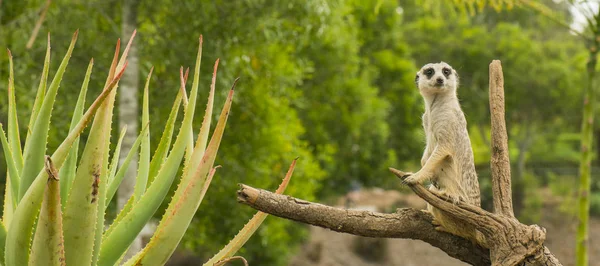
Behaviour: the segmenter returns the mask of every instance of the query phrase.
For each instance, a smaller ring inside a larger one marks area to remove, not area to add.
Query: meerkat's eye
[[[434,73],[434,70],[431,68],[429,68],[424,71],[425,75],[427,75],[429,79]]]
[[[443,74],[447,77],[451,74],[451,70],[447,68],[444,68],[442,71]]]

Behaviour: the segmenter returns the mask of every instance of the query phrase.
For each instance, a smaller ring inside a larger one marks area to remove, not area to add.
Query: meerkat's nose
[[[444,79],[442,78],[437,78],[436,83],[440,85],[444,84]]]

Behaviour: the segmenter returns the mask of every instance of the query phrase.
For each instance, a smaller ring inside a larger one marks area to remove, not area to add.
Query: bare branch
[[[465,239],[443,232],[435,231],[432,221],[433,217],[427,212],[409,208],[398,209],[396,213],[389,214],[364,211],[343,209],[306,201],[283,195],[276,194],[265,190],[255,188],[245,185],[240,185],[241,189],[238,192],[238,201],[255,209],[283,218],[329,229],[333,231],[368,237],[402,238],[417,239],[428,243],[435,247],[439,248],[450,256],[474,265],[490,265],[489,251]]]
[[[492,185],[494,213],[501,214],[514,218],[511,187],[511,175],[509,154],[508,147],[508,141],[505,118],[504,91],[504,81],[501,64],[500,60],[493,60],[489,67],[490,76],[489,77],[489,95],[491,118],[491,143],[492,147],[491,162]]]

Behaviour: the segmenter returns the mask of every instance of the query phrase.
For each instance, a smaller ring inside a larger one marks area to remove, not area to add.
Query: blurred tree
[[[301,116],[305,122],[312,130],[306,133],[306,137],[320,156],[330,150],[331,158],[321,157],[321,163],[328,172],[334,174],[327,178],[327,188],[336,192],[348,191],[351,181],[357,181],[368,186],[376,186],[398,184],[394,178],[389,178],[387,167],[401,163],[414,165],[420,157],[413,155],[423,149],[419,143],[420,109],[421,111],[420,97],[414,85],[414,75],[416,71],[401,31],[402,14],[398,12],[398,1],[330,1],[330,12],[325,19],[330,26],[321,30],[320,34],[304,51],[315,65],[314,75],[305,81],[303,88],[305,99],[298,104]]]

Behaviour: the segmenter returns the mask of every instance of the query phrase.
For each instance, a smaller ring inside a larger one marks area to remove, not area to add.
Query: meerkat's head
[[[415,78],[415,82],[420,91],[423,96],[429,95],[450,93],[455,94],[459,83],[459,78],[457,73],[451,66],[444,62],[438,63],[430,63],[423,66],[417,73]]]

